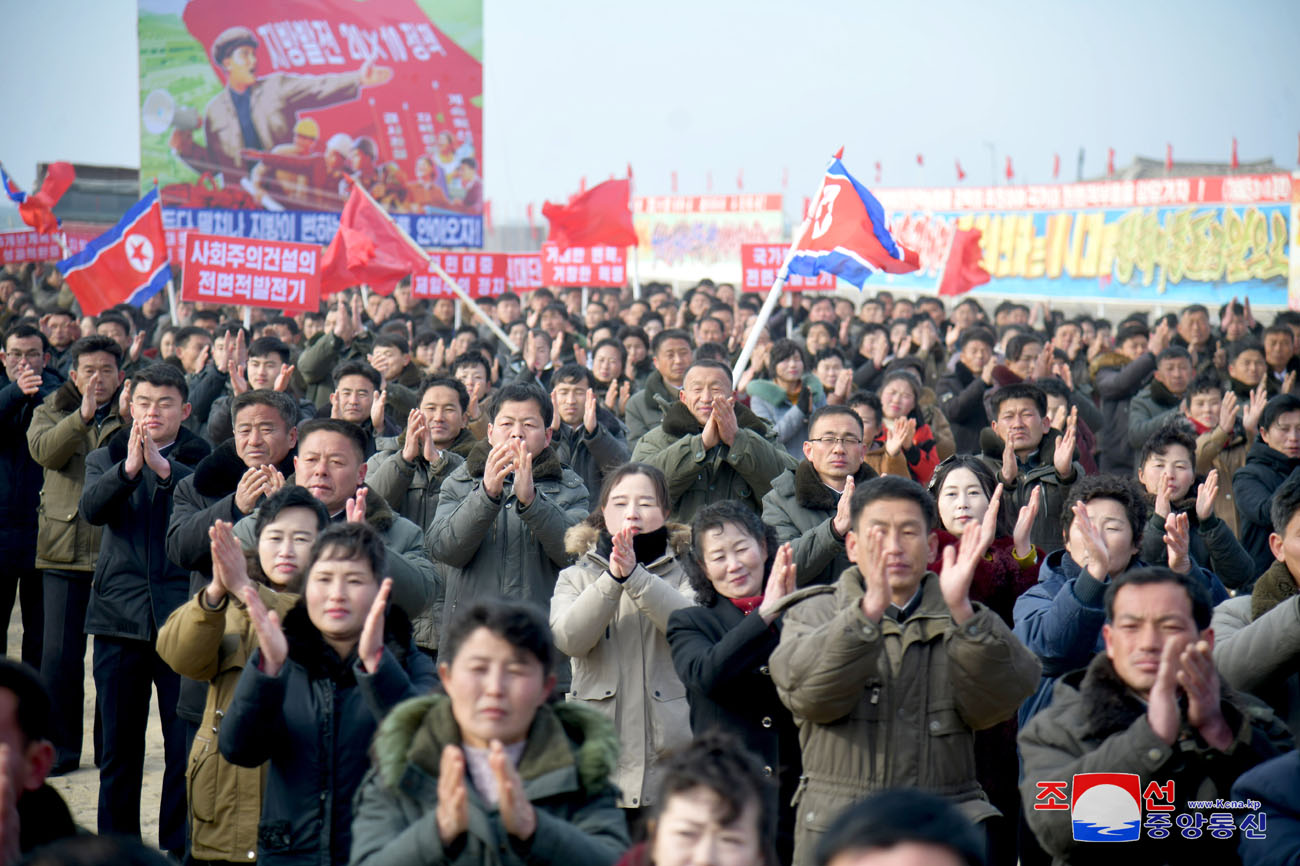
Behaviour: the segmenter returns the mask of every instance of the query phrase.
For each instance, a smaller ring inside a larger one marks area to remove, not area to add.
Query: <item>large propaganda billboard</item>
[[[634,197],[632,202],[633,220],[639,243],[639,274],[642,279],[696,279],[707,277],[739,283],[742,276],[740,265],[741,246],[745,244],[781,243],[785,230],[781,196],[758,194]]]
[[[1146,179],[1034,186],[873,190],[886,210],[895,240],[919,252],[922,269],[906,275],[873,274],[872,285],[932,292],[942,272],[954,229],[981,229],[984,267],[993,279],[973,293],[1001,297],[1062,297],[1137,304],[1222,304],[1234,296],[1249,297],[1254,306],[1288,306],[1296,185],[1289,174],[1277,174]],[[1292,306],[1300,300],[1293,289]]]
[[[141,185],[159,184],[167,230],[326,245],[335,233],[351,179],[363,184],[417,242],[426,247],[482,247],[482,0],[139,0]]]

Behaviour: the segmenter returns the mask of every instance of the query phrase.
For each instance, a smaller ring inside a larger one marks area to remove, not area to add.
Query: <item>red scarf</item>
[[[1198,436],[1203,434],[1215,428],[1204,424],[1202,424],[1189,416],[1183,416],[1190,422]]]
[[[762,603],[764,596],[760,594],[756,596],[737,598],[728,598],[728,600],[746,615],[748,615],[756,610]]]

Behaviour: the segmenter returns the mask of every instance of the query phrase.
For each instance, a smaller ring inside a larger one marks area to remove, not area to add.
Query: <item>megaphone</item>
[[[183,132],[191,131],[197,128],[199,124],[198,112],[190,106],[177,106],[171,94],[162,89],[156,89],[149,94],[142,107],[142,122],[147,132],[155,135],[164,133],[171,127]]]

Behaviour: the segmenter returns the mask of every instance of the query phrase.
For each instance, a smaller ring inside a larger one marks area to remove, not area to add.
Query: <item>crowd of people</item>
[[[180,303],[173,322],[160,299],[81,318],[54,271],[9,267],[0,276],[4,380],[0,383],[1,613],[21,605],[21,659],[0,664],[0,864],[75,845],[76,820],[45,779],[97,766],[99,834],[140,839],[142,809],[158,810],[158,848],[178,861],[286,864],[799,864],[1282,863],[1300,855],[1300,780],[1293,738],[1300,720],[1300,313],[1256,322],[1248,302],[1112,321],[1010,302],[806,294],[785,297],[735,386],[737,356],[758,319],[760,299],[705,280],[679,298],[667,286],[507,293],[478,303],[512,344],[452,300],[348,291],[297,317]],[[1090,811],[1068,786],[1088,772],[1136,777],[1132,811]],[[146,730],[155,699],[166,757],[160,797],[142,802]],[[1080,821],[1132,837],[1126,846],[1082,841]],[[89,636],[94,696],[82,693]]]

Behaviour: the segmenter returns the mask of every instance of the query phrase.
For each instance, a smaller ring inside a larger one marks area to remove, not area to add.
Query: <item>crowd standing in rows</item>
[[[173,322],[160,298],[80,318],[54,270],[8,266],[0,276],[4,379],[0,387],[0,470],[4,479],[0,611],[21,605],[21,659],[0,666],[0,865],[76,832],[76,818],[45,780],[93,763],[99,772],[98,833],[139,839],[141,808],[158,810],[158,848],[184,863],[853,864],[883,852],[934,863],[1283,862],[1300,854],[1300,775],[1293,741],[1300,719],[1300,313],[1279,312],[1265,328],[1245,302],[1112,321],[1016,303],[895,297],[786,296],[735,385],[734,366],[758,316],[760,299],[705,280],[679,298],[665,286],[505,294],[479,303],[518,351],[450,299],[350,290],[297,317],[180,304]],[[1131,773],[1178,803],[1177,823],[1144,822],[1140,841],[1117,847],[1077,841],[1055,785],[1087,772]],[[162,721],[165,769],[157,803],[141,796],[151,701]],[[1260,801],[1225,834],[1217,798]],[[93,700],[93,755],[83,755],[87,701]],[[95,695],[82,694],[88,636]]]

